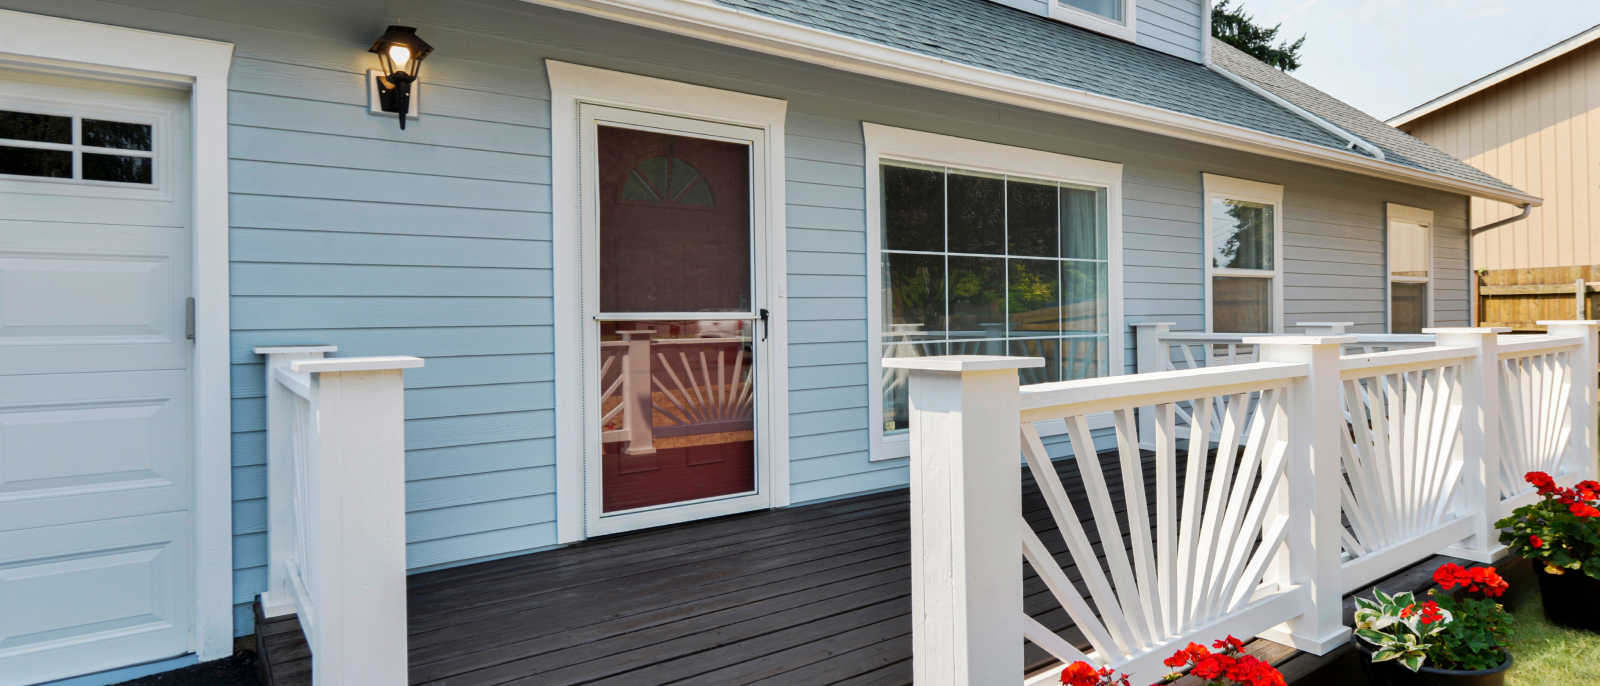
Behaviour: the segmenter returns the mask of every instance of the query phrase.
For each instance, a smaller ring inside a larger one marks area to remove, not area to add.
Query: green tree
[[[1285,39],[1275,44],[1282,24],[1269,28],[1256,24],[1253,17],[1247,13],[1242,5],[1236,8],[1230,8],[1231,0],[1220,0],[1212,9],[1212,32],[1214,37],[1227,43],[1271,66],[1286,72],[1291,72],[1301,67],[1300,51],[1306,39],[1304,35],[1291,44]]]

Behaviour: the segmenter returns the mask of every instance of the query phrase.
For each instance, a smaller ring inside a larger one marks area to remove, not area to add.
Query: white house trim
[[[1205,267],[1204,292],[1204,308],[1206,332],[1213,332],[1214,321],[1213,300],[1213,276],[1240,276],[1261,278],[1268,270],[1243,270],[1214,267],[1213,244],[1214,229],[1211,202],[1216,198],[1239,200],[1272,205],[1274,222],[1274,269],[1270,271],[1272,282],[1272,333],[1282,333],[1284,326],[1284,286],[1283,229],[1284,223],[1283,186],[1209,174],[1202,174],[1204,193],[1202,207],[1204,228],[1203,259]]]
[[[1109,364],[1112,375],[1121,374],[1125,366],[1123,349],[1122,164],[1114,163],[864,122],[866,199],[868,371],[870,440],[869,461],[907,458],[910,453],[909,440],[885,440],[882,423],[883,399],[880,384],[883,371],[880,333],[882,326],[881,212],[880,163],[888,159],[1107,188],[1107,256],[1109,315]],[[1065,422],[1049,422],[1039,425],[1041,435],[1066,434]],[[1092,418],[1094,429],[1111,425],[1110,416]]]
[[[1494,86],[1580,48],[1595,40],[1600,38],[1600,26],[1595,26],[1575,36],[1427,102],[1389,119],[1386,123],[1397,128],[1402,127],[1422,117]]]
[[[1241,127],[941,59],[822,31],[699,0],[523,0],[617,21],[890,80],[1183,139],[1514,204],[1543,203],[1535,196],[1378,160],[1347,150],[1338,150]]]
[[[764,281],[771,328],[767,357],[773,371],[767,378],[768,423],[765,461],[760,467],[772,508],[789,505],[786,261],[785,146],[786,101],[566,63],[546,61],[552,92],[552,163],[555,353],[559,363],[556,370],[557,536],[562,544],[588,537],[585,476],[586,434],[582,414],[584,371],[575,361],[583,359],[584,326],[588,324],[582,299],[584,269],[579,259],[582,228],[580,104],[600,105],[641,112],[760,129],[765,143],[765,213],[757,222],[765,230]],[[703,514],[708,502],[681,508],[683,516]]]
[[[192,292],[196,300],[196,335],[191,362],[194,460],[194,634],[190,645],[202,661],[227,657],[233,653],[233,612],[229,325],[227,82],[233,50],[232,44],[10,11],[0,10],[0,63],[13,67],[167,86],[189,91],[192,122]]]

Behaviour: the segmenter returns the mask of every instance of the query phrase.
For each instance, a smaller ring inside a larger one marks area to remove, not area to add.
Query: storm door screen
[[[602,461],[602,512],[609,513],[756,491],[756,356],[761,330],[753,305],[751,155],[749,144],[602,124],[597,127],[599,234],[599,356],[598,392]]]

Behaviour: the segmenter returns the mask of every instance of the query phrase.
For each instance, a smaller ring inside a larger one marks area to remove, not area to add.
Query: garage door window
[[[0,176],[150,186],[154,181],[154,126],[149,123],[97,119],[92,117],[9,110],[0,110]]]

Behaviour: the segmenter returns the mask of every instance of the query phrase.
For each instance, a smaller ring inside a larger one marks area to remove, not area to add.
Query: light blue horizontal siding
[[[1137,44],[1196,62],[1202,61],[1201,41],[1204,37],[1202,15],[1205,10],[1203,0],[1136,0]]]
[[[361,71],[291,64],[255,57],[236,59],[230,99],[233,415],[236,632],[251,631],[248,603],[264,588],[266,555],[264,368],[254,346],[316,343],[340,346],[336,356],[414,355],[426,358],[426,367],[406,372],[407,566],[419,567],[543,547],[554,544],[554,461],[548,101],[483,89],[498,78],[511,91],[519,82],[544,91],[542,72],[487,68],[483,80],[456,82],[437,72],[423,82],[423,116],[401,133],[393,118],[367,114]],[[297,6],[292,17],[316,10]]]

